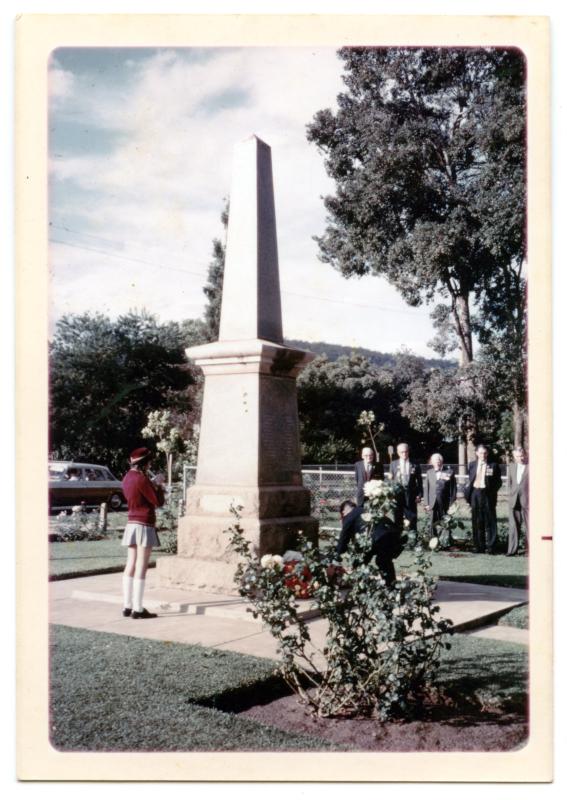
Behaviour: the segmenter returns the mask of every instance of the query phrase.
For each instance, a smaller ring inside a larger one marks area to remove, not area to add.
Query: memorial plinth
[[[314,541],[317,537],[318,522],[310,516],[310,492],[302,486],[296,383],[296,375],[314,357],[311,353],[283,346],[283,338],[270,148],[254,136],[236,147],[233,173],[219,341],[187,349],[187,354],[203,371],[205,377],[196,481],[188,491],[185,517],[181,518],[178,531],[178,556],[158,560],[158,574],[161,585],[207,588],[213,591],[236,591],[233,579],[237,561],[225,530],[235,522],[229,506],[242,506],[240,523],[258,556],[296,548],[298,531]]]

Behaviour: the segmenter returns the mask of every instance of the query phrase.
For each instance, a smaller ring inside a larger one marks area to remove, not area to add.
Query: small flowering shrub
[[[451,621],[438,618],[439,607],[433,603],[434,579],[426,574],[430,563],[427,549],[420,544],[414,548],[415,559],[410,574],[399,577],[391,588],[386,584],[377,566],[367,558],[371,546],[369,531],[365,530],[355,536],[340,564],[334,558],[334,551],[325,553],[301,536],[296,554],[288,560],[277,555],[255,556],[240,524],[239,508],[232,507],[235,520],[229,531],[232,546],[241,559],[235,577],[240,594],[250,602],[253,617],[260,617],[277,641],[281,659],[280,674],[301,699],[318,716],[371,716],[383,720],[408,714],[412,705],[421,701],[434,678],[442,647],[451,647],[444,636],[451,630]],[[328,627],[325,645],[319,650],[312,642],[298,602],[304,591]],[[370,523],[379,520],[395,495],[395,488],[389,486],[369,487]]]
[[[105,538],[104,534],[100,531],[99,522],[99,517],[97,512],[89,513],[83,505],[73,506],[70,515],[63,511],[51,522],[50,526],[49,541],[57,542],[88,541],[100,540]]]
[[[414,545],[418,540],[426,545],[432,535],[438,540],[438,550],[447,549],[455,545],[457,542],[462,545],[462,538],[455,540],[453,534],[458,530],[465,530],[465,525],[463,521],[459,516],[459,507],[458,503],[453,503],[449,508],[446,514],[439,520],[433,524],[433,535],[431,531],[431,525],[429,515],[423,516],[418,522],[418,527],[417,532],[411,532],[408,537],[409,545]]]
[[[453,534],[456,530],[460,530],[464,529],[464,523],[457,517],[458,510],[457,505],[453,504],[449,508],[446,514],[439,520],[433,526],[436,536],[439,540],[440,548],[448,548],[454,544]]]

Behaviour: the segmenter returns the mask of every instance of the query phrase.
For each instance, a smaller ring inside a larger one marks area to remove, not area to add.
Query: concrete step
[[[144,606],[149,610],[159,614],[195,615],[228,619],[254,624],[261,628],[263,624],[260,618],[255,619],[249,610],[251,606],[247,601],[241,598],[227,595],[209,594],[197,591],[193,592],[183,592],[183,600],[176,597],[177,590],[148,588],[144,595]],[[74,589],[71,596],[74,600],[109,603],[122,607],[123,600],[121,594],[103,591]],[[319,612],[311,600],[297,600],[299,619],[306,620],[319,616]]]

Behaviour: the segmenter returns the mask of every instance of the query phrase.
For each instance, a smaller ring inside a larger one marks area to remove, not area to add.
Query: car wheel
[[[121,495],[117,493],[113,493],[108,501],[111,509],[117,511],[121,508],[123,503],[123,499]]]

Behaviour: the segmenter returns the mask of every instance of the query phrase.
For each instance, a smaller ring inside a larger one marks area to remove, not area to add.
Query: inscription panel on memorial
[[[263,375],[260,382],[260,426],[259,449],[259,480],[261,484],[288,484],[301,485],[300,463],[299,432],[297,412],[296,380]]]

